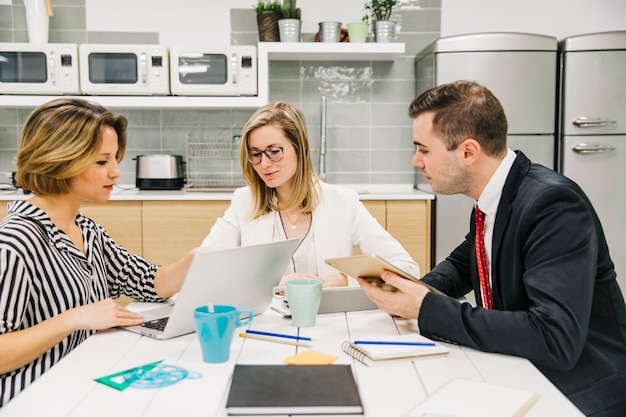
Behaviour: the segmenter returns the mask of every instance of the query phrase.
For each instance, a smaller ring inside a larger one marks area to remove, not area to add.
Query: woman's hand
[[[310,274],[295,273],[291,273],[283,276],[279,284],[280,285],[285,285],[286,282],[290,280],[304,278],[317,279],[322,281],[323,288],[344,286],[348,286],[348,279],[346,275],[341,273],[334,274],[322,277],[320,277]]]
[[[123,307],[112,299],[110,298],[98,302],[85,305],[70,310],[65,314],[71,314],[73,322],[73,329],[78,330],[82,329],[95,330],[106,329],[119,326],[127,326],[138,325],[143,322],[143,316],[137,313],[131,311]]]
[[[322,279],[318,277],[318,276],[310,274],[296,273],[289,273],[291,274],[284,275],[281,280],[279,284],[280,285],[285,285],[287,281],[298,279],[306,278],[313,279]]]
[[[120,326],[140,325],[143,320],[142,316],[123,307],[112,299],[109,298],[98,302],[77,307],[50,318],[34,326],[21,330],[10,332],[0,335],[0,374],[12,371],[32,361],[57,344],[74,331],[83,330],[97,330]]]
[[[342,273],[338,273],[336,274],[330,275],[320,278],[323,282],[323,288],[333,287],[348,286],[348,279],[346,275]]]

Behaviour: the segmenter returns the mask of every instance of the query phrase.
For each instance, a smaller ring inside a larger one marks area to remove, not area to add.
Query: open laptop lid
[[[298,239],[288,240],[221,250],[197,253],[193,259],[184,282],[174,304],[167,324],[160,335],[154,335],[152,329],[146,329],[139,326],[133,326],[126,329],[162,339],[166,339],[194,332],[193,312],[196,307],[211,304],[227,304],[242,308],[250,308],[256,316],[266,310],[272,299],[271,289],[278,284],[286,269],[289,262],[299,243]],[[143,311],[146,318],[152,316],[151,311]]]
[[[378,309],[377,305],[367,296],[360,286],[348,286],[342,287],[325,288],[322,293],[318,314],[370,310],[374,310]]]

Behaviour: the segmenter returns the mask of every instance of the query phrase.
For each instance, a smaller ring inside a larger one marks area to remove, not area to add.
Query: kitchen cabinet
[[[90,218],[103,227],[116,243],[122,246],[133,253],[142,254],[143,250],[142,221],[141,223],[142,213],[141,214],[142,205],[142,201],[110,201],[106,203],[84,203],[81,207],[80,212],[84,215]],[[0,219],[5,217],[7,213],[6,205],[9,201],[0,201]]]
[[[269,99],[269,61],[273,60],[308,61],[312,60],[335,61],[392,61],[405,52],[405,44],[396,42],[388,43],[339,43],[303,42],[294,43],[272,42],[259,42],[257,51],[258,95],[254,97],[216,97],[184,96],[79,96],[83,98],[95,97],[91,99],[108,108],[142,108],[146,109],[203,108],[256,108],[267,103]],[[0,95],[0,107],[36,107],[55,98],[55,96],[27,95]]]
[[[157,263],[168,263],[177,260],[189,250],[199,245],[207,234],[217,218],[221,216],[229,205],[230,201],[143,201],[143,254],[145,258]],[[431,200],[364,200],[364,204],[372,214],[405,248],[418,263],[423,273],[430,271],[430,237],[430,220]]]
[[[115,241],[130,251],[136,253],[157,264],[169,263],[177,260],[194,247],[199,246],[219,216],[221,217],[230,204],[230,200],[208,200],[192,201],[170,200],[114,200],[104,203],[85,203],[81,208],[81,212],[103,226]],[[385,228],[398,240],[418,263],[423,273],[429,272],[431,265],[431,230],[430,226],[431,208],[431,200],[361,200],[366,207],[378,221]],[[5,204],[0,206],[0,216],[6,215]]]
[[[386,228],[392,236],[396,238],[419,264],[422,275],[431,270],[431,200],[394,200],[386,202]]]
[[[141,214],[142,206],[141,201],[110,201],[106,203],[85,203],[81,206],[80,211],[83,215],[90,218],[103,227],[116,243],[122,246],[132,253],[141,254],[143,250],[143,243]]]
[[[144,201],[142,210],[143,238],[143,256],[150,261],[160,264],[170,263],[179,259],[192,248],[199,246],[204,238],[208,233],[218,217],[221,217],[230,204],[230,201]]]

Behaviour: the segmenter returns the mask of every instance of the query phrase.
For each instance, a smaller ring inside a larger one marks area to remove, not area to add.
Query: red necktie
[[[489,270],[486,255],[484,240],[484,214],[477,206],[475,209],[476,233],[475,243],[476,249],[476,256],[481,288],[483,304],[483,307],[490,310],[493,308],[491,290],[489,278]]]

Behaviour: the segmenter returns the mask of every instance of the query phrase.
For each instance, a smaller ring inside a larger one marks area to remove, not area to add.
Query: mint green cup
[[[369,27],[368,23],[364,22],[356,22],[347,24],[347,28],[350,42],[353,43],[362,43],[366,42],[368,33]]]
[[[275,286],[272,291],[273,297],[280,300],[287,298],[292,318],[292,324],[297,327],[311,327],[315,326],[322,293],[322,281],[317,279],[301,278],[287,281],[285,285]],[[275,294],[279,291],[283,291],[283,295]]]
[[[215,305],[211,311],[208,306],[203,306],[197,307],[194,311],[194,321],[197,334],[202,351],[203,361],[209,363],[223,363],[229,360],[230,349],[235,329],[250,323],[253,317],[253,312],[249,309],[239,309],[234,306],[226,305]],[[247,316],[243,320],[241,316]]]

